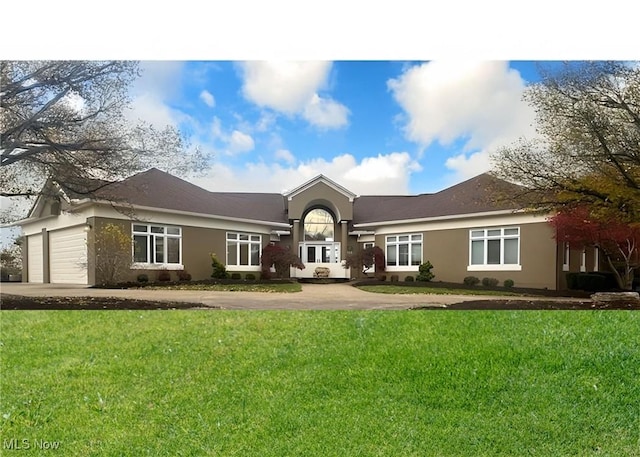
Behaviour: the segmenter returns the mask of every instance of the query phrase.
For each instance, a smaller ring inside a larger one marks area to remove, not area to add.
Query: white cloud
[[[274,154],[276,159],[279,160],[292,164],[296,162],[294,161],[296,160],[294,156],[289,150],[285,149],[278,149]]]
[[[406,138],[425,147],[436,141],[446,146],[462,139],[462,153],[448,159],[445,165],[461,179],[476,175],[490,168],[489,159],[490,152],[500,146],[508,144],[523,136],[532,137],[535,133],[534,125],[535,114],[532,108],[522,100],[525,82],[516,70],[510,69],[507,62],[497,61],[472,62],[468,61],[456,62],[433,61],[408,68],[399,78],[388,80],[388,86],[396,100],[404,110],[406,117],[404,129]]]
[[[491,168],[489,151],[485,150],[482,150],[468,155],[464,154],[460,154],[449,158],[445,161],[445,166],[454,172],[451,179],[452,184],[468,179],[482,173],[490,170]]]
[[[323,128],[338,128],[348,124],[348,118],[349,110],[343,105],[330,99],[324,99],[315,94],[306,105],[303,112],[303,116],[310,124]]]
[[[532,132],[533,110],[521,100],[525,83],[517,71],[509,68],[507,62],[496,61],[474,62],[448,62],[434,61],[410,68],[398,78],[388,81],[388,86],[408,117],[405,133],[408,139],[427,146],[434,140],[446,145],[460,137],[468,137],[467,147],[482,147],[502,139],[514,139],[520,135]]]
[[[215,99],[213,95],[208,91],[206,90],[202,90],[199,96],[202,101],[208,106],[212,108],[215,107]]]
[[[228,145],[230,153],[238,153],[247,152],[253,150],[255,146],[253,138],[249,135],[244,133],[234,129],[228,141]]]
[[[411,173],[420,169],[419,165],[413,161],[407,152],[395,152],[385,155],[381,154],[375,157],[364,158],[359,162],[350,154],[339,155],[329,160],[322,158],[314,158],[300,163],[296,166],[284,166],[278,163],[246,163],[243,168],[234,168],[219,162],[215,163],[207,176],[193,179],[192,182],[205,188],[214,191],[282,192],[291,189],[320,174],[325,175],[358,195],[408,194],[409,190],[409,179]]]
[[[326,61],[290,62],[253,61],[240,64],[242,70],[243,82],[242,92],[245,98],[259,106],[271,109],[290,116],[300,115],[311,124],[323,128],[337,128],[347,125],[349,111],[345,106],[331,99],[322,97],[317,93],[325,88],[332,64]]]
[[[176,127],[183,122],[193,123],[192,118],[183,112],[169,107],[167,100],[174,96],[180,85],[181,76],[185,62],[144,62],[140,63],[141,75],[133,84],[131,90],[132,99],[131,110],[126,113],[128,119],[133,122],[140,120],[150,123],[159,128],[169,125]]]

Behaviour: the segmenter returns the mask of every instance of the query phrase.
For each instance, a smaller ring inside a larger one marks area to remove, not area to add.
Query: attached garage
[[[28,264],[27,273],[28,282],[33,283],[43,283],[44,278],[43,257],[43,238],[42,234],[37,234],[35,235],[31,235],[27,237],[27,260]]]
[[[49,243],[50,251],[49,255],[50,269],[50,283],[78,284],[87,284],[88,280],[87,269],[87,250],[86,233],[83,225],[49,232]]]

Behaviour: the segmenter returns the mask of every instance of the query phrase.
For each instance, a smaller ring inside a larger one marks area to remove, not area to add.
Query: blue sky
[[[488,170],[490,152],[523,136],[533,136],[534,112],[521,98],[526,85],[539,80],[536,61],[477,60],[442,60],[420,61],[381,60],[368,61],[340,60],[284,61],[280,60],[208,61],[142,61],[142,76],[132,89],[132,119],[140,118],[159,125],[176,125],[189,137],[192,144],[212,155],[211,167],[204,175],[189,179],[210,190],[279,192],[296,186],[321,173],[359,194],[412,194],[436,191]]]

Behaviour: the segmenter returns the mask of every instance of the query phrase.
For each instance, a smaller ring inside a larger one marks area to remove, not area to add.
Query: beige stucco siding
[[[182,225],[182,264],[185,270],[191,274],[193,280],[210,279],[212,270],[210,253],[215,253],[220,261],[226,263],[226,233],[230,230],[196,227]],[[91,244],[95,233],[99,233],[102,227],[108,224],[114,224],[122,228],[127,235],[132,233],[132,221],[112,218],[89,218],[92,229],[87,243]],[[143,273],[147,275],[150,281],[155,281],[160,270],[144,269],[130,269],[123,276],[123,281],[136,281],[138,275]],[[96,284],[101,279],[96,277],[95,260],[90,249],[89,252],[89,284]],[[245,233],[260,234],[262,238],[262,247],[269,243],[269,235],[257,232],[243,232]],[[170,271],[172,280],[176,280],[177,276],[175,272]],[[229,266],[227,271],[234,271],[233,267]],[[156,224],[162,225],[162,221],[156,220]]]
[[[551,228],[544,222],[508,226],[520,227],[520,271],[493,271],[489,268],[478,271],[469,271],[469,228],[462,228],[442,230],[432,230],[408,232],[400,231],[396,233],[423,233],[423,262],[430,261],[434,267],[431,272],[435,274],[434,281],[461,283],[466,276],[475,276],[481,279],[486,277],[499,279],[501,285],[507,278],[513,280],[516,286],[523,287],[556,289],[556,245]],[[417,267],[409,267],[405,270],[391,269],[387,272],[387,280],[392,275],[398,275],[400,280],[409,275],[416,276],[418,272]],[[385,235],[376,235],[375,244],[385,249]]]

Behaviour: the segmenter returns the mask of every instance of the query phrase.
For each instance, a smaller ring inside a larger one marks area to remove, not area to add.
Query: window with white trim
[[[162,265],[182,265],[182,234],[181,227],[150,224],[142,224],[132,223],[133,247],[133,259],[135,264]]]
[[[409,234],[405,235],[394,235],[386,237],[386,263],[388,267],[419,266],[422,262],[422,234]]]
[[[228,232],[226,235],[227,255],[226,266],[260,266],[260,253],[262,246],[261,235],[253,234]]]
[[[564,242],[563,261],[563,271],[569,271],[570,269],[570,246],[568,242]]]
[[[470,231],[469,269],[497,269],[514,267],[520,269],[520,234],[519,227],[505,227],[503,228],[496,228],[474,229]]]

